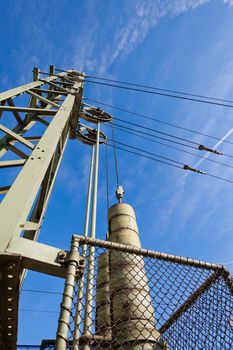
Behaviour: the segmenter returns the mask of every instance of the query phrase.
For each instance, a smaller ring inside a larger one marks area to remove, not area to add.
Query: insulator
[[[83,143],[86,144],[91,145],[96,144],[97,129],[93,129],[82,124],[80,124],[76,133],[75,137]],[[99,143],[102,144],[107,142],[107,135],[100,131],[99,139]]]
[[[203,145],[199,145],[198,148],[199,150],[203,150],[209,152],[220,155],[223,155],[223,153],[217,150],[210,148],[207,147]]]
[[[206,173],[198,169],[192,167],[188,165],[184,165],[183,168],[185,170],[187,170],[202,174],[206,174]]]
[[[124,190],[122,186],[120,184],[117,188],[116,192],[116,196],[118,200],[119,203],[121,203],[124,195]]]

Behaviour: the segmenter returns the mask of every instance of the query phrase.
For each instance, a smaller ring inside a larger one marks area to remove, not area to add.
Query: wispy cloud
[[[221,139],[221,140],[216,143],[212,148],[213,150],[217,150],[220,145],[231,135],[232,135],[233,132],[233,128],[231,128]],[[212,154],[208,152],[208,153],[205,154],[204,158],[200,159],[194,166],[196,169],[201,163],[205,162],[203,161],[209,157]]]
[[[231,214],[229,208],[231,205],[231,189],[228,184],[218,181],[209,181],[207,177],[202,177],[202,175],[187,173],[182,176],[174,172],[174,185],[170,192],[165,208],[160,210],[160,217],[158,221],[160,226],[160,231],[167,232],[172,222],[176,222],[175,228],[172,232],[173,239],[180,239],[187,232],[191,236],[202,240],[206,233],[206,227],[208,227],[208,231],[212,229],[213,234],[211,238],[212,242],[221,240],[222,248],[218,253],[217,259],[224,259],[228,248],[224,246],[224,242],[232,241],[229,236],[232,229]],[[212,116],[214,122],[207,123],[208,126],[205,131],[210,134],[216,134],[216,125],[218,128],[218,135],[225,129],[226,125],[232,125],[230,119],[231,113],[218,109]],[[225,81],[227,89],[224,88],[225,92],[225,96],[229,96],[233,89],[233,80],[228,70],[230,63],[215,73],[220,84],[213,84],[216,88],[212,91],[216,96],[223,85],[222,77],[228,76]],[[194,167],[199,167],[202,163],[210,172],[223,177],[232,179],[232,170],[220,167],[209,167],[203,158],[195,164]],[[233,132],[231,127],[220,141],[215,144],[213,148],[219,147]],[[189,123],[191,124],[195,121],[196,112],[190,118]],[[227,154],[231,152],[229,147],[224,143],[224,148]],[[222,55],[220,51],[217,55]],[[192,225],[192,229],[190,231],[190,225]],[[218,122],[221,118],[221,123]]]
[[[120,21],[118,16],[112,15],[112,23],[111,38],[107,37],[107,42],[104,42],[100,27],[104,24],[102,23],[98,26],[96,21],[89,30],[85,33],[86,37],[85,40],[89,45],[80,45],[74,41],[77,46],[77,49],[73,59],[74,65],[88,71],[98,71],[100,74],[104,72],[118,60],[121,60],[127,57],[133,50],[136,46],[140,45],[149,33],[151,29],[157,25],[162,18],[167,16],[174,17],[190,10],[192,10],[209,2],[209,0],[177,0],[173,1],[169,0],[162,0],[156,1],[150,0],[146,1],[139,0],[131,2]],[[95,40],[99,33],[101,35],[99,40]],[[102,51],[97,50],[97,45],[100,49],[102,46]]]

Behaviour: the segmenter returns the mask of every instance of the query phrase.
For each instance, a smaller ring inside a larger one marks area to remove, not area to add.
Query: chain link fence
[[[79,244],[80,254],[87,259],[82,278],[76,281],[70,312],[69,337],[66,343],[67,349],[80,350],[102,349],[167,350],[233,350],[233,281],[228,272],[223,266],[190,259],[142,249],[110,242],[91,239],[75,236]],[[18,347],[22,350],[34,349],[45,350],[55,348],[55,340],[43,340],[40,346]]]
[[[80,253],[86,257],[86,265],[82,279],[78,281],[74,295],[71,315],[69,343],[68,348],[73,349],[93,349],[180,350],[233,350],[233,282],[225,268],[220,265],[206,263],[193,260],[99,240],[83,239],[77,237],[80,243]]]

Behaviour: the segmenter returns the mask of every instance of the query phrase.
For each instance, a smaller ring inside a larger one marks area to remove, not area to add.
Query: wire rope
[[[210,138],[215,140],[225,142],[223,143],[228,143],[233,145],[233,142],[226,140],[222,140],[221,138],[214,136],[198,131],[188,128],[180,126],[180,125],[168,122],[163,121],[163,120],[148,116],[147,115],[131,111],[130,110],[119,107],[96,100],[88,98],[84,98],[84,100],[85,100],[99,104],[105,106],[133,115],[138,116],[144,119],[153,121],[159,123],[176,128],[182,130],[187,131],[192,133]]]
[[[170,93],[171,94],[161,92],[151,91],[143,89],[136,88],[123,86],[119,85],[112,84],[94,81],[92,80],[87,80],[86,78],[85,82],[109,87],[119,88],[125,90],[133,91],[137,92],[141,92],[149,94],[163,96],[178,99],[185,100],[202,103],[207,104],[233,108],[233,105],[224,103],[209,101],[196,98],[194,98],[182,96],[175,95]]]
[[[168,165],[174,167],[184,170],[184,167],[164,161],[157,159],[153,157],[142,154],[134,151],[130,150],[117,146],[116,147],[117,149],[122,150],[126,152],[131,153],[138,156],[153,160],[154,161]],[[206,175],[217,179],[220,180],[233,184],[233,181],[230,180],[225,178],[205,172],[206,173],[201,173],[202,175]],[[109,144],[109,146],[113,147],[113,145]],[[143,152],[142,149],[141,152]]]
[[[89,75],[87,73],[86,77],[91,78],[102,80],[115,83],[122,84],[130,86],[134,86],[138,87],[143,88],[154,90],[161,91],[178,94],[181,95],[196,97],[204,99],[207,99],[215,101],[225,102],[233,104],[233,101],[231,100],[226,99],[222,99],[214,97],[197,94],[185,92],[184,91],[174,90],[156,87],[142,84],[133,83],[124,81],[105,78],[97,76]]]
[[[113,125],[112,123],[113,127],[117,130],[124,133],[133,135],[142,139],[150,141],[154,143],[162,145],[171,149],[174,149],[184,153],[187,154],[197,157],[201,159],[207,160],[207,161],[215,163],[233,169],[233,166],[232,166],[228,164],[217,161],[200,155],[171,145],[155,140],[149,138],[136,133],[136,132],[126,130],[125,131],[123,126],[121,127],[115,126],[114,122]],[[133,128],[132,130],[134,130]]]

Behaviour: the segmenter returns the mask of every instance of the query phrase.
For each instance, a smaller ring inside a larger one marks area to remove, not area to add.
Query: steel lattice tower
[[[57,257],[60,253],[60,249],[37,243],[38,236],[45,214],[48,202],[64,152],[68,138],[74,139],[78,123],[83,87],[83,77],[81,73],[72,74],[72,71],[62,71],[55,75],[55,67],[50,66],[50,75],[44,79],[40,78],[40,71],[35,67],[33,71],[33,82],[7,91],[0,94],[0,118],[6,114],[8,118],[14,119],[14,125],[12,130],[0,123],[0,129],[4,134],[0,141],[0,156],[8,160],[0,161],[0,168],[22,168],[13,183],[8,186],[0,187],[0,192],[4,197],[1,203],[0,216],[1,227],[0,244],[1,273],[0,296],[0,349],[15,349],[17,336],[17,327],[19,290],[25,274],[24,269],[29,269],[52,275],[65,277],[62,259],[58,262]],[[31,137],[26,135],[35,124],[41,124],[46,126],[45,132],[40,135]],[[20,106],[20,102],[29,99],[27,106]],[[29,152],[22,150],[22,145],[26,147]]]

